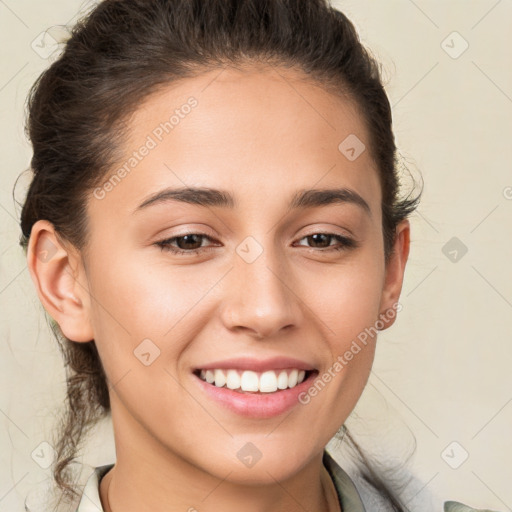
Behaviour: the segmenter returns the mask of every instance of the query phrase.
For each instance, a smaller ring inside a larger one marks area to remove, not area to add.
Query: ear
[[[395,241],[393,245],[389,260],[386,266],[384,287],[382,292],[379,318],[383,324],[383,328],[378,330],[384,330],[390,327],[395,322],[396,314],[401,308],[398,303],[402,287],[405,268],[409,253],[410,245],[410,222],[406,219],[398,223],[395,233]]]
[[[90,320],[90,296],[81,257],[78,250],[70,244],[66,244],[58,235],[50,221],[40,220],[33,225],[27,250],[27,262],[31,277],[43,307],[58,324],[64,336],[71,340],[78,342],[84,342],[91,341],[94,337]]]

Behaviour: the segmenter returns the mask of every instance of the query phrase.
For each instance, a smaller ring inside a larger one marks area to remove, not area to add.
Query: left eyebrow
[[[353,190],[348,188],[338,188],[336,189],[320,189],[300,190],[296,192],[292,199],[288,208],[288,211],[299,208],[303,209],[324,206],[339,203],[346,203],[353,204],[360,207],[371,217],[371,210],[369,205],[363,198],[363,197]]]
[[[136,213],[152,205],[173,201],[177,201],[205,207],[221,207],[234,209],[237,203],[235,199],[228,191],[210,188],[200,187],[184,187],[180,188],[168,188],[151,195],[147,198],[132,212]],[[371,217],[371,210],[368,203],[363,198],[363,197],[353,190],[348,188],[337,188],[335,189],[304,189],[296,191],[291,200],[288,206],[288,212],[297,209],[303,209],[324,206],[339,203],[344,203],[353,204],[360,207]]]

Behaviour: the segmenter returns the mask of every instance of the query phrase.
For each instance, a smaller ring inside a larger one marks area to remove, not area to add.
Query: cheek
[[[363,251],[337,268],[331,268],[329,272],[316,277],[316,285],[307,287],[307,304],[314,312],[317,318],[316,323],[322,330],[330,354],[325,363],[324,373],[319,377],[329,389],[328,393],[335,409],[340,410],[338,420],[349,414],[362,393],[370,373],[375,353],[376,323],[379,317],[379,311],[384,275],[384,266],[376,256],[378,251]]]
[[[378,318],[383,284],[383,266],[374,258],[362,258],[355,258],[345,265],[330,268],[328,272],[322,273],[316,272],[314,276],[310,273],[309,278],[304,277],[303,285],[303,294],[306,303],[321,321],[327,339],[331,340],[331,347],[338,352],[345,350],[346,346],[362,332],[374,325]]]
[[[184,395],[176,378],[177,366],[189,340],[196,335],[194,331],[196,322],[190,322],[197,310],[190,311],[198,300],[202,290],[187,285],[184,272],[181,277],[163,269],[149,268],[139,265],[137,261],[113,257],[109,260],[105,259],[91,267],[90,277],[97,300],[92,304],[93,316],[92,320],[98,352],[108,380],[115,388],[111,406],[125,408],[143,425],[145,420],[143,416],[149,411],[154,425],[170,425],[172,420],[174,427],[186,429],[182,418],[173,417],[171,405],[185,408]]]
[[[133,370],[139,368],[141,361],[137,359],[139,353],[150,354],[149,359],[165,356],[167,362],[175,360],[182,349],[180,342],[185,329],[189,336],[193,336],[189,319],[194,307],[210,286],[207,279],[199,286],[187,280],[185,266],[180,273],[154,265],[153,267],[137,258],[130,259],[111,253],[103,258],[95,257],[89,269],[89,281],[91,285],[91,319],[99,352],[108,375],[112,380],[126,372],[135,363]]]

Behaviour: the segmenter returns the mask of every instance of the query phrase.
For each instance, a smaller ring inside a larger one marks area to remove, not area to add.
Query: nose
[[[301,302],[294,287],[294,281],[291,270],[287,268],[285,260],[266,247],[257,259],[249,263],[235,253],[233,258],[234,267],[228,275],[228,279],[221,316],[224,324],[231,331],[243,331],[256,338],[269,338],[279,334],[286,329],[290,330],[299,326],[302,317],[301,308]]]

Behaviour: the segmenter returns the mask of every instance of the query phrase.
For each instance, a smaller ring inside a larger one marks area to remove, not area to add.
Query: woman
[[[117,462],[95,469],[73,510],[114,512],[188,510],[231,512],[242,506],[249,511],[363,511],[365,506],[356,485],[324,448],[353,410],[366,384],[373,361],[377,331],[388,328],[396,318],[409,246],[409,216],[420,198],[400,198],[389,103],[376,64],[363,48],[349,19],[322,0],[236,0],[105,0],[74,30],[62,56],[39,78],[30,95],[28,129],[34,150],[32,165],[34,176],[21,214],[22,242],[36,291],[51,320],[69,369],[67,415],[57,447],[55,478],[67,500],[74,492],[66,474],[83,434],[101,417],[111,411]],[[406,510],[398,495],[368,467],[368,478],[391,510]],[[473,510],[460,503],[445,502],[445,511]]]

